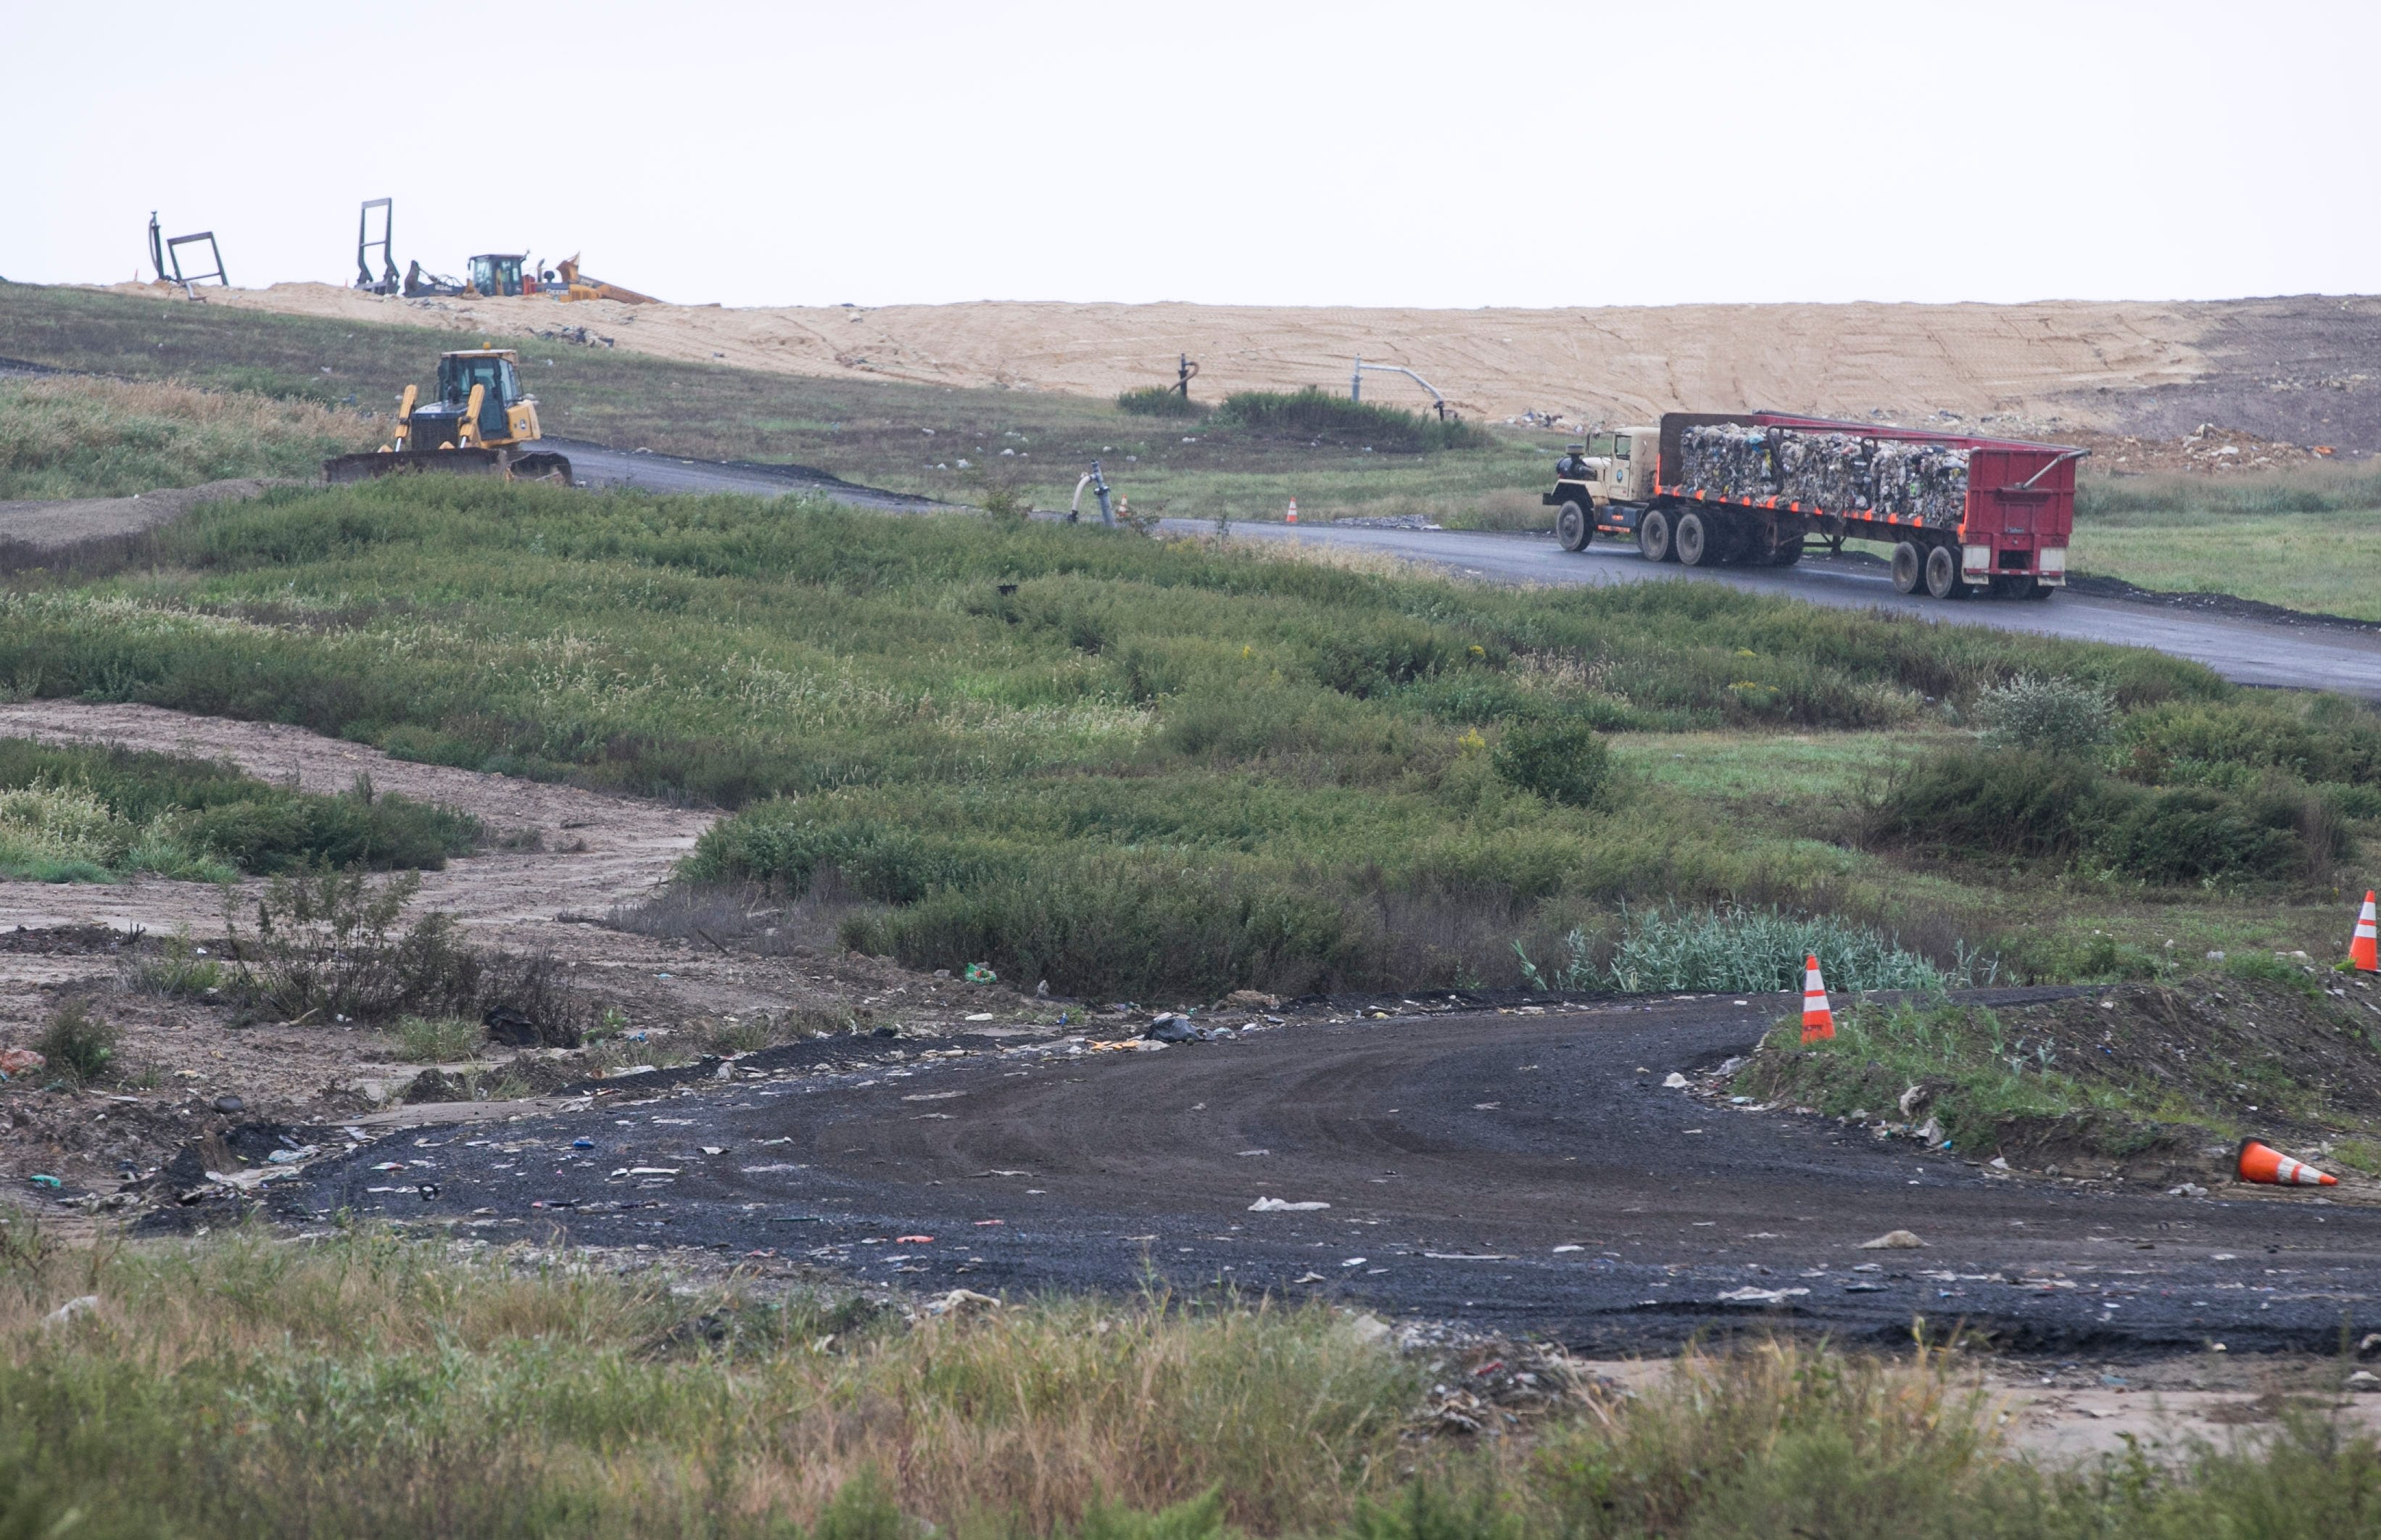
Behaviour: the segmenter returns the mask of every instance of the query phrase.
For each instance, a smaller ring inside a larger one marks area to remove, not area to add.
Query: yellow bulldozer
[[[556,452],[529,448],[542,439],[535,398],[523,388],[515,351],[485,347],[440,355],[436,399],[419,403],[416,386],[409,385],[401,397],[393,442],[373,452],[336,457],[324,461],[325,481],[334,483],[360,482],[392,474],[434,472],[501,476],[507,481],[534,480],[573,485],[569,459]]]

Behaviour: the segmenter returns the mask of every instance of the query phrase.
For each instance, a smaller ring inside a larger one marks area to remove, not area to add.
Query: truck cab
[[[1592,434],[1584,442],[1569,446],[1557,465],[1555,489],[1542,495],[1542,504],[1558,508],[1557,532],[1566,549],[1581,550],[1595,532],[1633,536],[1637,514],[1655,495],[1660,432],[1656,427],[1632,426]]]

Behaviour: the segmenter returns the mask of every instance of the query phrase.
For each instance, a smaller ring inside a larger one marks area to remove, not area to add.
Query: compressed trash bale
[[[1682,436],[1683,485],[1708,495],[1757,501],[1772,498],[1834,512],[1889,514],[1935,526],[1957,526],[1966,503],[1968,454],[1965,448],[1843,433],[1707,423],[1687,429]]]

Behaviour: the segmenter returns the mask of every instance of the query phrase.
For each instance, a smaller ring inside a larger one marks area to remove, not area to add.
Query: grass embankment
[[[317,478],[323,458],[372,446],[374,429],[356,417],[306,402],[245,393],[203,391],[176,385],[70,377],[0,377],[0,500],[116,496],[239,477]]]
[[[1627,1399],[1593,1389],[1495,1439],[1417,1434],[1432,1378],[1465,1375],[1465,1354],[1403,1359],[1325,1310],[1094,1301],[1039,1303],[912,1325],[861,1302],[798,1295],[783,1303],[507,1259],[447,1263],[438,1248],[366,1233],[294,1243],[242,1235],[190,1246],[66,1253],[18,1223],[8,1230],[0,1332],[0,1521],[9,1534],[758,1536],[1203,1540],[1230,1534],[1411,1540],[1760,1535],[2150,1538],[2210,1534],[2332,1539],[2375,1533],[2381,1458],[2371,1440],[2307,1414],[2283,1424],[2265,1452],[2187,1451],[2169,1466],[2137,1456],[2070,1471],[2004,1459],[1990,1403],[1948,1359],[1888,1363],[1788,1346],[1683,1361],[1667,1385]]]
[[[1934,1136],[1972,1159],[2003,1155],[2031,1167],[2065,1161],[2069,1175],[2099,1174],[2106,1159],[2174,1176],[2223,1168],[2231,1143],[2246,1134],[2288,1141],[2292,1149],[2374,1172],[2381,1164],[2381,990],[2289,957],[2252,951],[2196,976],[1998,1010],[1950,1004],[1851,1002],[1838,1012],[1836,1038],[1804,1046],[1798,1021],[1779,1024],[1737,1078],[1740,1089],[1757,1097],[1913,1128],[1934,1119]]]
[[[1249,427],[1129,415],[1112,402],[1051,394],[812,378],[662,360],[561,340],[342,323],[84,290],[0,286],[0,356],[140,380],[173,380],[215,391],[246,391],[362,415],[366,433],[382,432],[404,385],[431,382],[438,352],[483,341],[519,348],[547,433],[661,453],[806,464],[862,483],[971,504],[1006,487],[1043,507],[1064,507],[1092,458],[1137,512],[1209,519],[1278,518],[1294,495],[1306,520],[1347,513],[1412,512],[1451,520],[1547,522],[1535,499],[1562,441],[1558,434],[1455,425],[1459,443],[1411,413],[1382,412],[1379,424],[1422,437],[1400,446],[1337,435],[1322,446],[1298,422]],[[568,306],[556,306],[555,328],[576,324]]]
[[[45,881],[105,881],[137,873],[225,881],[242,873],[268,875],[308,864],[440,870],[448,856],[468,853],[481,837],[477,820],[450,808],[373,792],[367,778],[338,796],[303,792],[261,781],[226,764],[119,749],[47,745],[18,739],[0,739],[0,876]]]
[[[2069,939],[2126,914],[2160,941],[2204,923],[2279,929],[2296,946],[2337,929],[2328,910],[2295,941],[2288,904],[2335,900],[2311,886],[2298,836],[2257,847],[2263,864],[2215,869],[2179,891],[2144,886],[2121,862],[1932,849],[1865,836],[1853,755],[1794,746],[1784,735],[1890,734],[1974,752],[1944,714],[2020,671],[2074,676],[2104,685],[2128,724],[2203,724],[2190,757],[2203,779],[2298,776],[2273,757],[2291,723],[2302,740],[2363,743],[2376,729],[2371,714],[2336,700],[2264,703],[2176,659],[1754,599],[1705,584],[1520,592],[1342,569],[1212,544],[959,518],[897,519],[747,498],[654,499],[444,480],[279,495],[206,511],[162,533],[158,568],[67,587],[28,586],[5,603],[0,676],[42,691],[295,722],[413,757],[748,809],[709,835],[690,865],[693,875],[800,889],[829,870],[856,900],[846,935],[931,968],[989,960],[1005,974],[1073,992],[1192,996],[1241,985],[1293,990],[1513,981],[1520,937],[1534,957],[1575,926],[1608,935],[1621,904],[1721,901],[1833,914],[1903,933],[1905,943],[1948,963],[1960,943],[1997,947],[2023,972],[2070,972]],[[1629,737],[1592,787],[1545,778],[1578,756],[1521,751],[1557,732],[1727,733],[1805,766],[1749,797],[1684,784],[1654,737]]]
[[[2168,476],[2085,479],[2080,483],[2071,561],[2078,572],[2117,577],[2151,590],[2227,593],[2299,610],[2381,622],[2381,586],[2372,576],[2381,566],[2381,472],[2300,471],[2253,479]]]

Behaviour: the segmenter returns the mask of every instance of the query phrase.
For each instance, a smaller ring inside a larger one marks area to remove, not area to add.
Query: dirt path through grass
[[[102,744],[230,761],[251,775],[309,791],[340,793],[368,774],[375,789],[452,805],[481,818],[491,835],[490,848],[424,875],[420,908],[445,910],[468,925],[503,928],[506,945],[516,949],[547,944],[581,927],[556,922],[557,914],[601,914],[658,885],[717,814],[562,786],[397,760],[375,749],[280,725],[190,715],[149,706],[44,700],[0,705],[0,735]],[[180,923],[208,933],[220,928],[220,896],[207,885],[144,878],[107,886],[0,882],[0,926],[97,923],[165,932]],[[543,848],[505,849],[507,842]]]

